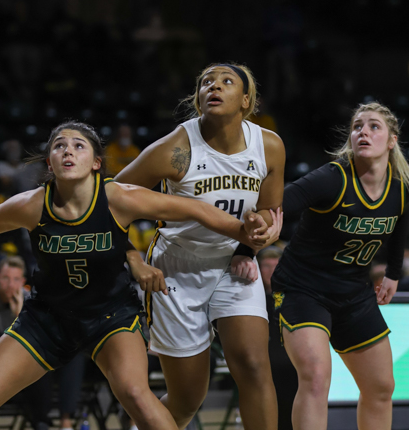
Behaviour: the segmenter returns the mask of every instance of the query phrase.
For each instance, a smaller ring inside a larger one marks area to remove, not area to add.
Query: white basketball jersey
[[[163,191],[169,194],[198,199],[221,209],[242,220],[245,212],[250,209],[255,210],[259,195],[261,183],[267,175],[267,171],[262,134],[260,127],[248,121],[243,121],[242,125],[247,148],[240,153],[229,155],[223,154],[210,147],[204,140],[201,134],[199,124],[199,117],[181,124],[188,134],[191,150],[191,159],[189,168],[186,174],[180,182],[175,182],[168,179],[163,184]],[[180,246],[199,257],[212,257],[231,255],[238,245],[237,241],[211,231],[196,222],[166,222],[161,224],[160,233],[171,242]]]

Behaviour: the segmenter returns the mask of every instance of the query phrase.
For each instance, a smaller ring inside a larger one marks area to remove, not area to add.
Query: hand
[[[21,310],[23,306],[24,297],[22,288],[19,289],[19,290],[15,292],[11,298],[9,303],[10,309],[14,315],[15,316],[17,317]]]
[[[376,287],[375,290],[377,297],[377,303],[380,305],[384,305],[389,303],[396,292],[398,284],[398,280],[392,280],[386,277],[384,277],[382,281],[381,285]]]
[[[258,278],[258,274],[257,265],[254,260],[249,257],[240,255],[234,255],[231,261],[231,273],[238,276],[248,280],[252,282],[256,281]]]
[[[268,229],[267,232],[270,236],[270,241],[269,245],[277,241],[281,232],[283,224],[283,212],[282,212],[280,207],[278,207],[276,212],[275,212],[271,209],[270,208],[270,213],[272,217],[273,223]]]
[[[148,292],[157,292],[162,291],[163,294],[168,295],[168,291],[167,288],[162,271],[159,269],[149,265],[143,260],[139,252],[135,249],[128,249],[127,254],[127,261],[133,277],[139,283],[142,290]]]
[[[250,246],[254,249],[259,249],[263,247],[269,240],[270,236],[268,232],[268,226],[263,217],[259,214],[251,211],[247,211],[244,215],[244,228],[248,236],[248,241],[250,241]]]
[[[151,266],[144,262],[136,264],[134,264],[128,260],[128,263],[132,274],[135,279],[139,284],[142,290],[148,292],[159,292],[161,291],[164,295],[168,295],[167,287],[164,279],[163,272],[159,269],[155,267]]]

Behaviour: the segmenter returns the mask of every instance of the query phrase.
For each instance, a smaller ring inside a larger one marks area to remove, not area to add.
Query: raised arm
[[[0,233],[6,232],[20,228],[25,228],[31,231],[36,227],[41,218],[44,196],[44,188],[40,187],[35,190],[31,190],[23,193],[18,194],[10,198],[1,204],[0,205]]]

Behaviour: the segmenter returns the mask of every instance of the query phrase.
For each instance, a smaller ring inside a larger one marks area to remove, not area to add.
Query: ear
[[[390,139],[388,145],[388,147],[391,151],[394,148],[397,143],[397,137],[396,135],[392,135]]]
[[[243,109],[247,109],[248,108],[250,103],[249,99],[249,95],[247,94],[246,93],[243,97],[242,106]]]
[[[100,157],[96,157],[94,161],[92,169],[96,171],[100,169],[102,164],[102,159]]]
[[[46,158],[46,162],[48,167],[48,171],[51,172],[53,171],[52,167],[50,163],[50,159],[48,158]]]

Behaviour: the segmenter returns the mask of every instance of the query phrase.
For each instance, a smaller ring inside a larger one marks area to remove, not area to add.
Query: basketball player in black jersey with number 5
[[[376,102],[359,106],[352,117],[347,142],[336,154],[337,160],[325,165],[286,187],[283,206],[286,217],[302,212],[301,220],[272,277],[276,311],[279,319],[285,347],[298,373],[299,387],[294,403],[292,417],[294,430],[322,430],[327,428],[327,411],[331,372],[329,340],[352,374],[360,390],[358,406],[358,430],[390,430],[392,419],[392,395],[394,387],[391,351],[388,336],[389,330],[377,306],[389,303],[395,292],[402,263],[407,224],[406,202],[409,179],[409,167],[398,144],[399,127],[397,119],[388,108]],[[369,278],[370,265],[378,249],[387,242],[387,270],[381,286],[375,292]]]
[[[249,241],[242,224],[238,219],[210,205],[178,197],[162,195],[140,187],[105,181],[100,172],[104,168],[103,151],[100,139],[91,126],[81,123],[70,122],[59,125],[52,132],[45,152],[32,158],[46,160],[53,178],[41,187],[15,196],[0,205],[0,233],[19,228],[28,229],[38,266],[34,274],[33,294],[25,303],[20,315],[0,339],[0,405],[24,388],[40,378],[47,372],[65,364],[80,351],[88,352],[107,378],[115,395],[140,429],[178,429],[171,415],[150,390],[148,384],[146,348],[139,320],[140,302],[131,289],[125,265],[128,225],[136,218],[156,219],[160,218],[176,221],[195,220],[218,232],[252,244],[255,248],[268,238],[268,234],[257,234],[256,228],[249,232],[253,239]],[[264,232],[268,228],[260,219],[258,233]]]

